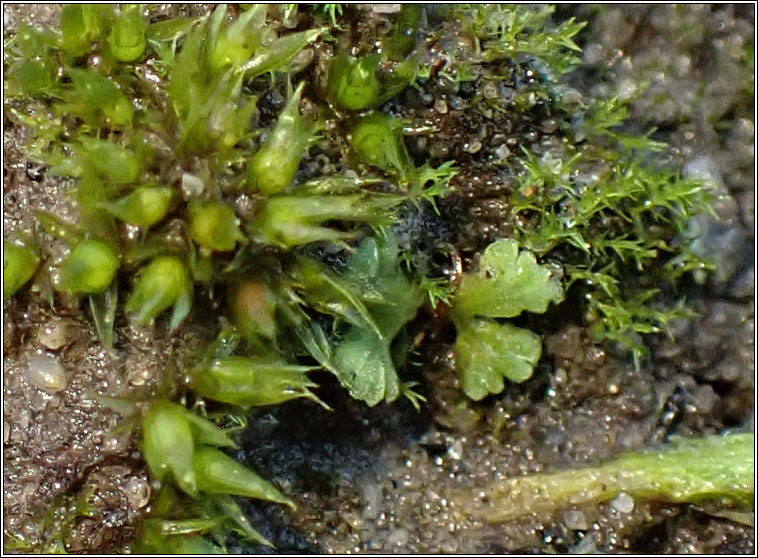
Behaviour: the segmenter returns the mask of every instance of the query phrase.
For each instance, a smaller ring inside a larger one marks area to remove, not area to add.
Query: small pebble
[[[143,479],[138,477],[132,477],[122,489],[128,500],[130,505],[137,509],[142,508],[147,505],[150,499],[151,493],[150,484]]]
[[[474,154],[481,150],[482,146],[482,142],[478,140],[475,140],[465,146],[464,150],[470,154]]]
[[[152,372],[150,368],[146,366],[137,366],[133,367],[130,367],[127,373],[127,379],[130,385],[136,386],[140,386],[144,385],[152,376]]]
[[[574,546],[569,549],[569,552],[573,554],[592,554],[597,552],[597,548],[596,544],[594,540],[591,536],[586,536]]]
[[[579,510],[569,510],[564,513],[563,518],[564,525],[569,529],[574,530],[588,530],[588,523],[584,513]]]
[[[405,528],[399,528],[392,531],[387,538],[387,542],[388,546],[403,546],[408,542],[410,534]]]
[[[201,179],[198,177],[189,173],[183,173],[182,178],[181,187],[183,196],[187,199],[197,196],[202,193],[204,189],[204,185]]]
[[[461,440],[455,440],[450,444],[448,448],[447,453],[450,458],[454,460],[461,460],[463,457],[463,445]]]
[[[505,143],[503,143],[494,150],[495,154],[498,158],[500,160],[504,160],[510,155],[510,151]]]
[[[403,4],[371,4],[367,6],[371,11],[377,14],[395,14],[400,12]]]
[[[355,531],[357,531],[361,529],[363,525],[363,518],[359,514],[350,512],[346,512],[341,515],[343,520]]]
[[[624,492],[620,492],[611,502],[611,507],[615,510],[620,513],[629,514],[634,510],[635,504],[633,497],[628,494]]]
[[[551,118],[544,120],[541,124],[540,128],[543,133],[550,134],[554,133],[558,129],[559,125],[559,121],[555,118]]]
[[[498,95],[498,89],[497,85],[493,82],[488,82],[483,85],[482,89],[482,93],[485,98],[490,99],[496,98]]]
[[[58,350],[67,344],[68,333],[66,324],[62,323],[56,323],[52,325],[40,328],[37,337],[40,344],[51,350]]]
[[[29,359],[27,371],[29,380],[31,384],[39,389],[48,393],[54,393],[65,389],[67,381],[65,371],[55,356],[39,351]]]

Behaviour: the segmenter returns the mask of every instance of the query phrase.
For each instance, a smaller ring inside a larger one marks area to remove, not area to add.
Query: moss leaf
[[[98,293],[94,293],[89,296],[90,309],[92,314],[98,336],[103,346],[109,350],[113,348],[113,336],[115,317],[118,301],[118,282],[114,280],[106,290]]]
[[[317,39],[320,34],[324,32],[327,28],[318,28],[291,34],[278,38],[264,49],[260,49],[248,62],[241,66],[248,79],[282,68],[302,49]]]
[[[223,494],[238,495],[260,500],[279,503],[287,505],[294,509],[296,507],[293,501],[282,494],[278,489],[254,472],[217,449],[208,447],[201,447],[196,450],[192,461],[200,490],[214,494]]]

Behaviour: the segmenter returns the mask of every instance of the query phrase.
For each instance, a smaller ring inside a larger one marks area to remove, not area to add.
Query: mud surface
[[[585,329],[571,323],[546,338],[544,356],[532,379],[480,404],[466,403],[459,395],[444,336],[425,347],[424,392],[429,402],[418,413],[406,400],[372,409],[350,399],[329,376],[313,377],[323,385],[318,394],[335,409],[330,413],[311,403],[292,403],[252,416],[237,454],[299,501],[298,513],[250,502],[243,503],[252,523],[283,553],[489,553],[520,552],[755,553],[753,529],[691,506],[618,501],[490,525],[464,515],[461,494],[474,496],[488,484],[515,475],[598,463],[622,451],[658,445],[670,435],[699,436],[754,424],[754,98],[744,90],[744,71],[735,54],[753,39],[753,6],[659,5],[559,8],[556,18],[574,16],[591,22],[579,37],[586,63],[576,72],[575,87],[588,96],[611,80],[621,96],[645,81],[652,84],[633,107],[631,127],[643,130],[658,126],[656,137],[672,144],[660,157],[688,173],[711,180],[724,194],[716,207],[721,220],[705,217],[692,224],[706,232],[701,250],[717,259],[717,272],[682,286],[682,293],[700,316],[676,323],[673,339],[651,339],[652,354],[638,370],[608,348],[593,345]],[[123,385],[148,386],[157,381],[167,360],[181,363],[205,339],[202,327],[185,328],[179,339],[131,326],[119,312],[115,354],[102,350],[85,306],[56,297],[54,310],[45,303],[42,292],[24,292],[4,304],[3,349],[4,541],[37,537],[39,511],[62,495],[92,491],[95,515],[75,521],[64,543],[74,553],[117,549],[131,536],[151,493],[145,470],[132,439],[110,433],[120,417],[95,401],[94,394],[118,393]],[[74,209],[66,195],[70,184],[53,181],[27,163],[18,147],[24,133],[6,118],[4,129],[3,230],[31,229],[36,207],[73,217]],[[471,125],[467,135],[416,148],[445,157],[458,145],[462,161],[478,140],[480,149],[499,149],[498,140]],[[56,21],[56,6],[5,6],[5,33],[31,18],[40,23]],[[469,202],[471,214],[481,218],[471,234],[471,253],[504,231],[486,220],[487,202]],[[42,248],[53,264],[66,256],[52,240]],[[241,547],[232,541],[230,551],[274,552],[262,547]],[[433,97],[430,108],[443,116]],[[459,91],[447,97],[466,99]]]

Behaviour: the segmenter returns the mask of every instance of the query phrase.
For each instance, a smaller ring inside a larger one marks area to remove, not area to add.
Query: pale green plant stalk
[[[487,503],[475,503],[470,494],[460,499],[466,512],[490,522],[509,521],[530,513],[548,513],[567,507],[606,502],[624,492],[636,499],[681,503],[716,503],[720,506],[729,505],[739,509],[751,509],[754,496],[754,433],[740,433],[696,439],[674,439],[670,445],[659,450],[625,453],[601,466],[512,478],[485,488]]]

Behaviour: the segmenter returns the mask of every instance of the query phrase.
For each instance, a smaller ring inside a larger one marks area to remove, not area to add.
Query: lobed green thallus
[[[388,69],[384,69],[384,60],[380,54],[369,54],[356,58],[343,53],[333,58],[330,67],[327,86],[330,99],[337,107],[355,111],[375,108],[388,101],[408,86],[414,78],[418,64],[413,57],[401,62],[387,63]]]
[[[401,130],[401,122],[391,116],[381,113],[375,113],[368,116],[361,118],[351,132],[350,143],[359,155],[369,164],[397,177],[401,183],[409,183],[414,169],[403,140]]]
[[[138,153],[113,143],[105,140],[82,137],[80,141],[80,145],[76,147],[74,162],[79,168],[74,171],[81,175],[90,172],[107,183],[118,185],[125,185],[134,183],[141,173],[144,161]]]
[[[93,43],[105,37],[113,19],[113,12],[110,6],[95,4],[86,5],[78,4],[73,4],[62,7],[60,24],[62,33],[61,47],[68,54],[72,56],[82,56],[91,50]]]
[[[381,59],[381,55],[367,55],[357,59],[351,57],[346,54],[341,54],[332,61],[328,84],[328,88],[336,104],[349,110],[360,110],[369,108],[379,104],[381,85],[377,75],[378,66]]]
[[[70,114],[79,118],[91,126],[101,126],[126,127],[131,123],[134,116],[134,107],[127,97],[111,79],[93,72],[71,67],[66,70],[71,82],[70,86],[63,88],[61,92],[62,102],[56,106],[56,111],[61,115]],[[91,144],[94,140],[82,137]]]
[[[464,273],[459,289],[452,302],[451,313],[458,332],[455,346],[456,366],[464,392],[471,399],[480,400],[490,394],[500,393],[504,388],[504,377],[515,382],[522,382],[529,378],[541,354],[541,341],[539,336],[529,330],[498,322],[494,319],[515,317],[523,312],[544,313],[550,303],[560,303],[563,299],[564,293],[559,281],[545,267],[538,265],[532,252],[519,250],[518,242],[507,238],[488,245],[481,258],[479,271]]]

